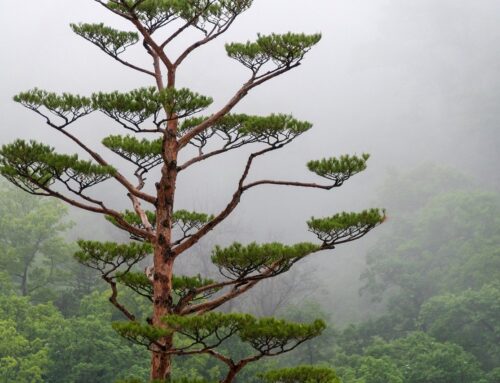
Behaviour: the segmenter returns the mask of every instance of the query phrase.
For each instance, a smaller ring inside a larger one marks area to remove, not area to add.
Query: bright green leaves
[[[299,367],[289,368],[271,371],[262,374],[262,377],[266,383],[341,383],[334,370],[326,367],[314,366],[297,366]]]
[[[348,179],[352,176],[366,169],[366,163],[369,158],[369,154],[364,154],[360,157],[356,156],[344,155],[338,158],[332,157],[332,158],[310,161],[307,164],[308,169],[320,176],[328,179],[334,181],[335,186],[340,186]]]
[[[227,314],[215,312],[211,312],[200,315],[186,316],[170,315],[162,319],[174,331],[189,338],[193,343],[190,347],[214,348],[234,335],[238,335],[241,341],[247,343],[262,355],[271,355],[283,353],[291,350],[300,344],[321,334],[327,325],[321,320],[317,320],[309,324],[289,322],[273,318],[255,318],[250,315],[233,313]]]
[[[149,348],[151,344],[155,342],[159,339],[172,333],[167,329],[161,328],[146,324],[142,324],[135,321],[130,321],[128,322],[116,322],[112,323],[112,326],[115,331],[123,337],[137,344],[142,345]]]
[[[106,53],[111,56],[116,57],[123,52],[130,46],[136,44],[139,40],[139,36],[137,32],[129,32],[121,31],[108,27],[101,23],[99,24],[91,24],[82,23],[78,24],[69,24],[74,32],[88,41],[97,46]]]
[[[159,131],[161,125],[170,120],[174,119],[187,117],[204,109],[212,103],[212,99],[192,92],[186,88],[178,89],[169,88],[158,92],[153,86],[149,88],[140,88],[127,93],[111,92],[113,93],[97,93],[92,95],[93,108],[100,110],[105,114],[119,123],[125,128],[136,132]],[[139,126],[151,117],[157,129],[143,129]],[[166,115],[163,119],[160,116],[162,110],[165,110]]]
[[[260,244],[252,243],[246,246],[235,243],[227,248],[216,247],[213,252],[212,261],[219,269],[222,274],[230,279],[242,279],[251,276],[255,277],[272,276],[288,271],[293,264],[304,257],[318,250],[319,246],[308,243],[300,243],[295,245],[289,246],[278,243]]]
[[[32,141],[16,140],[14,143],[2,146],[0,150],[0,173],[10,181],[27,192],[34,193],[48,186],[56,180],[60,181],[71,191],[79,194],[85,189],[107,180],[114,175],[115,171],[112,167],[98,165],[91,162],[78,159],[77,155],[67,155],[54,153],[54,148]]]
[[[317,219],[313,217],[307,224],[311,232],[317,235],[325,247],[332,247],[339,244],[355,240],[361,238],[374,228],[386,220],[385,211],[380,209],[371,209],[356,213],[341,213],[330,217]]]
[[[13,100],[32,110],[44,116],[43,108],[60,118],[59,122],[55,123],[51,121],[46,117],[48,124],[58,129],[62,129],[79,118],[93,112],[92,101],[88,98],[64,93],[60,95],[42,90],[37,88],[15,95]]]
[[[142,172],[146,172],[163,162],[162,155],[162,139],[153,140],[153,141],[145,139],[140,140],[132,136],[124,136],[115,135],[104,138],[102,144],[121,157],[136,165]]]
[[[296,66],[301,62],[305,55],[313,46],[319,42],[321,38],[320,34],[307,35],[301,34],[288,33],[283,35],[273,34],[265,36],[259,35],[255,42],[225,44],[228,56],[238,61],[251,70],[255,75],[262,69],[265,64],[272,62],[277,66],[277,70],[284,68],[290,68]]]
[[[77,261],[89,267],[100,271],[104,276],[108,276],[112,273],[116,272],[119,274],[124,275],[118,272],[123,265],[124,272],[128,272],[132,266],[136,264],[152,253],[152,245],[148,243],[138,243],[120,244],[112,242],[85,241],[81,240],[77,242],[81,250],[75,253],[75,257]]]

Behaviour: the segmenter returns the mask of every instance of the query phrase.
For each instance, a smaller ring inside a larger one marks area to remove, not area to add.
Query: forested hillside
[[[263,371],[277,367],[312,364],[334,368],[342,383],[500,383],[500,195],[496,191],[482,190],[464,176],[452,171],[432,167],[403,174],[393,174],[381,189],[380,201],[388,207],[388,228],[376,238],[367,254],[363,274],[351,276],[362,281],[361,298],[378,301],[378,313],[367,320],[340,326],[330,319],[336,316],[320,307],[329,307],[328,302],[318,301],[318,296],[327,300],[336,294],[335,281],[317,280],[304,286],[309,286],[309,293],[272,300],[272,307],[263,306],[258,299],[245,299],[243,309],[258,315],[275,315],[299,322],[321,317],[330,323],[322,336],[277,359],[263,360],[243,371],[237,382],[285,382],[284,378],[262,375]],[[122,320],[121,315],[108,303],[109,293],[93,272],[77,263],[73,258],[75,247],[71,239],[87,233],[86,229],[73,224],[67,211],[52,200],[32,198],[2,183],[0,196],[0,383],[107,383],[119,381],[145,381],[149,373],[149,355],[145,349],[127,342],[115,333],[111,326],[112,320]],[[210,358],[201,356],[175,359],[177,376],[187,377],[189,381],[217,381],[226,367]],[[286,291],[303,279],[292,276],[264,286],[259,294]],[[123,299],[145,318],[150,315],[148,302],[131,293]],[[233,355],[243,355],[248,351],[238,343],[223,346]],[[242,307],[225,306],[224,311],[240,311]],[[315,294],[323,285],[328,287],[326,293]],[[200,268],[203,263],[197,260],[190,269]],[[210,256],[197,248],[196,256]],[[346,286],[338,286],[341,293]]]

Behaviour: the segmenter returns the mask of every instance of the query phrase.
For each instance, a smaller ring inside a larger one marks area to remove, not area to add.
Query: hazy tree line
[[[380,202],[389,209],[388,227],[369,248],[361,280],[362,299],[377,301],[377,314],[361,313],[368,319],[341,326],[331,321],[332,313],[321,311],[329,294],[336,294],[335,281],[319,281],[314,277],[294,274],[270,285],[263,284],[259,292],[245,299],[240,307],[223,307],[227,311],[245,309],[259,315],[275,315],[298,321],[309,321],[319,316],[330,322],[329,329],[320,337],[287,355],[251,366],[239,378],[240,382],[260,382],[259,373],[267,369],[302,364],[319,364],[335,368],[342,383],[500,383],[500,209],[500,196],[497,191],[483,190],[462,174],[449,170],[426,166],[404,174],[392,174],[380,192]],[[94,273],[72,260],[74,246],[69,238],[80,235],[83,229],[71,223],[66,208],[51,200],[32,198],[2,183],[0,190],[0,374],[0,383],[73,383],[129,381],[133,378],[146,379],[149,373],[149,356],[147,351],[120,338],[111,327],[110,321],[122,319],[107,301],[109,293]],[[225,367],[211,359],[202,356],[188,361],[176,358],[176,373],[193,380],[216,381]],[[124,290],[125,299],[145,317],[149,315],[149,304]],[[201,260],[206,243],[191,265],[182,265],[188,270],[209,267]],[[234,354],[243,354],[247,351],[236,343],[224,346]],[[259,294],[273,297],[266,303],[259,299]],[[323,287],[327,294],[317,294]]]

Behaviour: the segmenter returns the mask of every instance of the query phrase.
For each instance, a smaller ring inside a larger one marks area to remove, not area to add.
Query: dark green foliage
[[[383,222],[386,218],[384,210],[376,209],[371,209],[356,213],[342,213],[326,218],[312,218],[307,223],[310,231],[315,234],[324,244],[324,246],[331,247],[343,243],[355,240],[362,237],[375,227]]]
[[[0,173],[11,182],[28,192],[35,193],[40,189],[47,187],[56,180],[61,181],[69,190],[79,193],[85,189],[107,180],[115,174],[115,169],[109,166],[101,166],[88,161],[80,160],[77,155],[68,155],[55,153],[54,148],[32,141],[16,140],[14,143],[2,146],[0,150]]]
[[[147,298],[151,301],[153,300],[153,288],[151,280],[147,276],[144,272],[133,272],[131,271],[126,273],[117,275],[117,281],[120,283],[125,285],[140,295]]]
[[[130,46],[136,44],[139,40],[139,36],[137,32],[130,32],[120,31],[104,25],[103,23],[97,24],[79,23],[81,24],[69,24],[74,32],[95,45],[111,56],[117,56],[125,51]]]
[[[175,379],[171,379],[167,382],[163,380],[159,380],[147,381],[147,382],[141,379],[136,379],[132,378],[132,379],[121,380],[114,382],[117,383],[209,383],[209,382],[203,379],[183,378]]]
[[[106,93],[100,92],[92,95],[92,107],[101,111],[119,123],[125,128],[136,132],[145,131],[154,131],[160,129],[161,125],[172,119],[183,118],[199,112],[207,107],[212,103],[212,99],[192,92],[185,88],[179,89],[169,88],[159,91],[153,87],[148,88],[141,88],[125,93],[116,92]],[[152,118],[157,129],[143,129],[139,126],[150,118]],[[160,113],[164,109],[168,115],[164,118],[160,118]]]
[[[256,75],[265,64],[272,62],[276,65],[278,70],[282,68],[289,68],[295,65],[299,64],[311,47],[318,43],[321,38],[320,34],[309,35],[289,33],[283,35],[273,34],[265,36],[260,34],[255,42],[225,44],[228,56],[238,61],[251,70]]]
[[[148,171],[163,162],[162,153],[162,139],[150,140],[144,139],[140,140],[132,136],[124,136],[114,135],[106,137],[102,141],[103,145],[125,159],[136,165],[141,171]]]
[[[499,342],[500,326],[500,287],[498,283],[484,285],[479,291],[467,290],[460,294],[448,294],[434,297],[425,302],[420,309],[419,324],[430,335],[443,342],[452,342],[461,346],[469,352],[476,356],[486,370],[495,368],[500,360],[500,346]]]
[[[309,243],[300,243],[295,245],[289,246],[278,243],[261,244],[253,243],[245,246],[239,243],[235,243],[227,248],[222,248],[218,246],[214,249],[212,257],[212,262],[217,265],[221,273],[228,278],[233,279],[240,279],[251,276],[254,273],[260,273],[267,271],[274,275],[282,273],[288,270],[295,262],[312,253],[319,250],[319,246]]]
[[[266,383],[341,383],[334,370],[326,367],[314,366],[298,366],[298,367],[282,369],[268,372],[261,375]]]
[[[413,333],[404,338],[396,340],[390,343],[379,342],[374,344],[366,350],[367,354],[376,358],[389,357],[398,367],[403,374],[403,381],[406,383],[422,383],[426,382],[441,383],[460,383],[479,382],[482,375],[477,362],[474,358],[457,345],[446,343],[439,343],[427,335],[422,333]]]
[[[320,335],[326,327],[325,321],[320,320],[316,320],[310,324],[294,323],[274,318],[260,318],[250,325],[243,328],[240,332],[240,336],[241,340],[248,343],[256,350],[265,355],[271,355],[289,351],[304,342]]]
[[[190,231],[194,229],[199,229],[214,218],[214,216],[203,213],[193,212],[185,210],[179,210],[174,212],[173,217],[173,226],[179,229],[185,237],[188,236]]]
[[[127,210],[121,213],[122,219],[129,224],[138,228],[144,229],[144,225],[139,216],[133,211]],[[145,211],[145,213],[149,223],[154,227],[156,220],[156,216],[154,212],[150,211]],[[104,217],[111,223],[119,228],[121,226],[117,222],[115,217],[109,216]]]
[[[153,87],[136,89],[126,93],[115,92],[107,93],[101,92],[95,93],[89,98],[64,93],[59,95],[36,89],[21,93],[13,99],[44,117],[49,125],[58,129],[62,129],[79,118],[90,113],[95,110],[99,110],[119,123],[125,128],[137,132],[153,132],[160,131],[161,125],[172,119],[183,118],[199,112],[207,107],[212,103],[212,99],[193,92],[185,88],[179,89],[170,88],[159,91]],[[39,108],[43,106],[49,111],[62,119],[61,123],[55,123]],[[140,125],[152,117],[155,128],[142,129]],[[160,118],[160,114],[164,110],[167,114],[166,118]]]
[[[72,225],[66,221],[67,209],[57,201],[53,200],[36,198],[25,193],[19,193],[19,190],[0,181],[0,270],[8,272],[8,280],[13,282],[16,290],[23,295],[32,295],[32,299],[39,300],[46,296],[52,297],[55,289],[60,289],[73,281],[69,269],[71,265],[73,248],[63,238],[64,234]],[[5,286],[0,286],[1,291]]]
[[[62,129],[79,118],[89,114],[94,110],[90,98],[83,97],[66,93],[60,95],[35,88],[25,92],[23,92],[13,97],[15,101],[45,117],[48,124],[56,128]],[[52,123],[43,113],[42,106],[53,114],[59,117],[62,121],[58,124]]]
[[[126,322],[113,322],[112,325],[113,329],[117,332],[123,337],[127,339],[136,344],[144,346],[149,348],[151,344],[155,342],[159,339],[172,332],[169,330],[157,327],[147,324],[142,324],[135,321],[128,321]]]
[[[162,319],[166,324],[178,333],[186,337],[191,341],[188,350],[197,345],[197,348],[214,348],[220,346],[222,343],[248,326],[252,326],[255,320],[251,315],[245,314],[233,313],[227,314],[215,312],[210,312],[202,315],[185,316],[175,315],[170,315]]]
[[[217,138],[223,141],[222,150],[226,151],[238,148],[244,145],[254,143],[265,143],[269,145],[278,145],[291,140],[309,130],[312,126],[309,122],[296,120],[291,115],[277,114],[273,114],[269,116],[252,116],[244,114],[228,114],[207,129],[192,138],[190,144],[202,151],[208,143],[210,139]],[[182,136],[206,120],[206,118],[198,117],[187,119],[181,124],[178,135]]]
[[[262,355],[274,355],[290,351],[302,343],[319,335],[326,327],[325,322],[321,320],[316,320],[309,324],[289,322],[273,318],[255,318],[250,315],[233,313],[227,314],[214,312],[210,312],[201,315],[187,316],[169,315],[163,319],[169,326],[177,332],[187,337],[193,342],[189,347],[197,346],[202,349],[213,348],[217,347],[234,335],[238,335],[239,339],[248,344]]]
[[[34,305],[26,298],[10,295],[3,295],[0,290],[0,381],[4,383],[109,383],[128,376],[147,377],[147,352],[141,348],[131,345],[116,335],[109,323],[109,319],[102,311],[98,310],[84,314],[80,312],[77,316],[65,319],[51,303]],[[95,301],[96,296],[84,298]],[[107,300],[103,296],[103,305]],[[99,306],[100,310],[106,306]]]
[[[235,17],[250,7],[252,0],[196,0],[190,1],[168,0],[149,0],[141,1],[127,0],[125,5],[114,2],[108,2],[108,7],[127,14],[133,6],[134,12],[144,24],[150,33],[176,20],[181,19],[208,35],[213,28],[217,33],[228,27]]]
[[[172,282],[174,292],[178,301],[189,295],[192,295],[192,300],[204,299],[220,290],[220,287],[216,287],[208,289],[204,289],[204,291],[198,294],[196,293],[196,289],[207,287],[215,284],[215,281],[208,279],[203,279],[200,275],[191,277],[189,276],[174,276]],[[126,273],[117,275],[117,280],[131,289],[140,295],[145,297],[152,301],[153,299],[153,288],[152,283],[144,272],[128,272]]]
[[[499,255],[500,243],[500,200],[497,195],[489,193],[465,192],[443,193],[432,199],[424,206],[410,215],[396,220],[393,231],[379,241],[376,247],[370,252],[367,260],[368,266],[363,278],[366,282],[365,290],[375,298],[387,297],[389,301],[389,309],[392,317],[399,317],[399,325],[408,330],[416,330],[419,312],[422,304],[433,296],[459,292],[469,289],[480,289],[483,285],[500,278],[500,259]]]
[[[332,157],[332,158],[310,161],[307,164],[308,169],[322,177],[334,181],[336,186],[340,186],[348,179],[352,176],[366,169],[366,163],[369,158],[369,154],[364,154],[360,157],[347,155],[344,155],[338,158]]]
[[[213,216],[205,213],[200,213],[192,211],[182,210],[178,210],[173,213],[172,222],[172,227],[179,231],[179,240],[184,239],[191,235],[191,232],[196,229],[200,229],[204,225],[214,218]],[[144,226],[139,216],[134,212],[127,210],[121,214],[124,220],[131,225],[142,229]],[[145,211],[148,221],[154,229],[156,225],[156,216],[154,212],[150,211]],[[115,218],[107,215],[106,219],[115,225],[119,226]],[[135,239],[139,239],[134,237],[133,237]]]
[[[87,241],[79,240],[78,244],[81,250],[75,253],[75,257],[77,261],[87,266],[100,271],[106,276],[118,270],[121,266],[125,266],[125,272],[128,272],[132,266],[136,264],[152,252],[152,245],[148,243],[138,243],[120,244],[112,242],[107,242]]]
[[[196,300],[205,299],[219,291],[222,288],[218,287],[211,288],[205,289],[208,287],[216,283],[214,280],[203,278],[200,275],[191,277],[192,276],[177,276],[175,275],[172,281],[173,289],[179,300],[181,300],[188,295],[192,295],[192,300]],[[203,289],[203,292],[199,293],[195,293],[197,289]]]

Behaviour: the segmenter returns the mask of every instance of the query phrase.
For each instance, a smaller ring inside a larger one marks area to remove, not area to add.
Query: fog
[[[498,169],[500,80],[500,2],[493,0],[272,0],[255,0],[255,5],[240,17],[225,35],[194,53],[180,70],[178,84],[214,98],[213,111],[223,105],[247,78],[245,68],[225,55],[224,42],[253,40],[257,33],[288,32],[322,33],[323,39],[308,55],[300,67],[254,90],[235,109],[250,114],[291,113],[297,118],[313,122],[315,127],[286,148],[259,159],[250,179],[317,180],[304,166],[308,160],[344,154],[372,154],[367,171],[355,177],[340,188],[328,192],[270,187],[249,191],[231,218],[208,240],[211,244],[219,242],[280,241],[288,243],[314,240],[304,222],[311,216],[326,216],[343,210],[356,211],[386,202],[381,194],[382,187],[393,170],[404,172],[424,164],[435,164],[460,170],[485,188],[498,189],[500,182]],[[154,85],[148,77],[121,66],[70,30],[69,22],[102,22],[120,29],[133,30],[127,24],[90,0],[64,0],[26,1],[0,0],[0,143],[7,143],[17,138],[42,140],[67,153],[79,152],[73,145],[43,123],[41,119],[12,101],[13,94],[35,87],[58,92],[64,91],[86,95],[96,91],[128,90],[142,86]],[[223,208],[232,194],[248,153],[247,149],[210,160],[190,170],[179,179],[176,207],[216,213]],[[358,243],[306,261],[317,277],[353,292],[339,298],[333,289],[321,292],[331,310],[339,312],[349,310],[347,298],[357,296],[359,275],[366,250],[386,229],[380,228]],[[101,114],[92,114],[69,128],[88,143],[98,145],[103,136],[124,132]],[[99,189],[115,207],[125,208],[127,201],[122,189],[111,183]],[[150,65],[140,47],[127,54],[131,61]],[[96,234],[94,219],[83,215],[82,231]],[[124,164],[100,145],[107,159],[118,165]],[[174,50],[187,44],[193,36],[189,34],[175,46]],[[399,212],[388,210],[389,218]],[[202,247],[197,253],[210,252]]]

